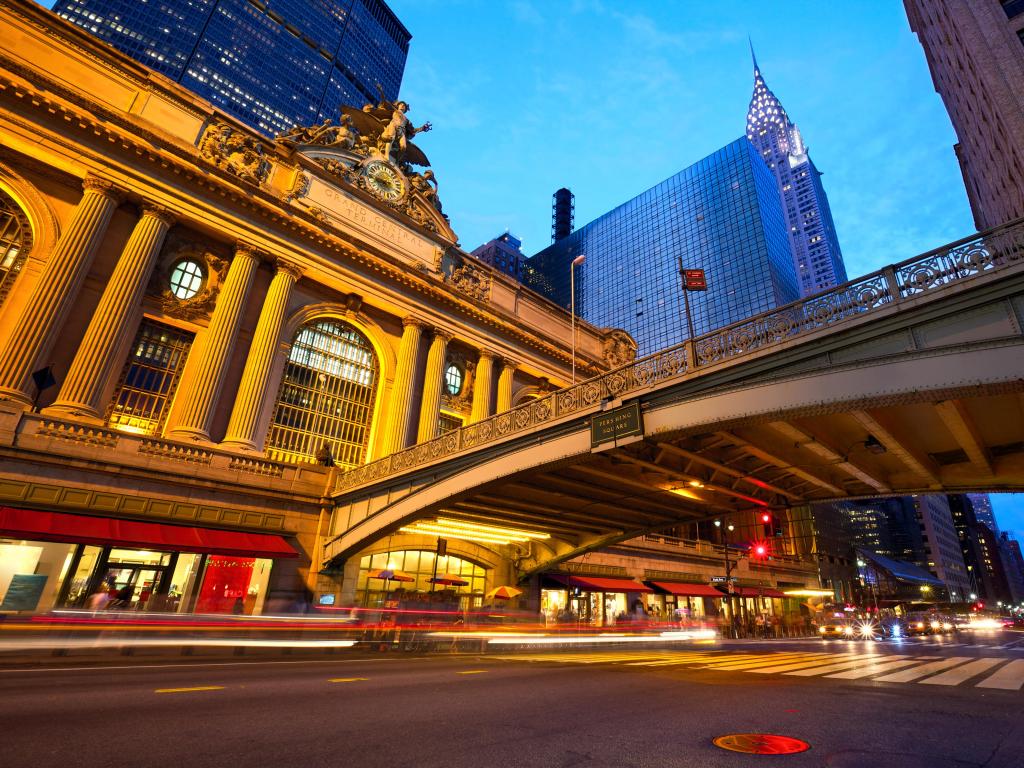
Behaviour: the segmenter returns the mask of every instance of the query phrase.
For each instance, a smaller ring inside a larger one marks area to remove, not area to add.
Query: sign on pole
[[[707,291],[707,285],[705,271],[702,269],[683,269],[684,287],[685,290],[698,291]]]

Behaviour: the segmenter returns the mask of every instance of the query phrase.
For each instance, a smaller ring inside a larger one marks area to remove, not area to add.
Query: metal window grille
[[[161,428],[194,337],[191,333],[145,319],[138,332],[123,374],[113,399],[108,417],[108,424],[125,430],[145,434],[158,434]]]
[[[329,451],[334,463],[343,469],[349,469],[364,463],[371,425],[379,371],[376,356],[368,340],[354,328],[339,321],[316,321],[301,329],[292,344],[267,441],[267,453],[273,460],[314,463]]]
[[[440,412],[438,422],[438,433],[443,434],[459,428],[463,426],[463,419],[457,416],[444,412]]]
[[[24,263],[31,244],[30,233],[25,217],[16,204],[0,191],[0,306],[6,298]]]

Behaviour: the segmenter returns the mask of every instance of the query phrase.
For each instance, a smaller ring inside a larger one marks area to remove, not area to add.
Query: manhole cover
[[[772,734],[749,733],[724,735],[714,739],[713,743],[720,748],[731,751],[750,754],[775,755],[801,753],[811,748],[807,742],[795,738]]]

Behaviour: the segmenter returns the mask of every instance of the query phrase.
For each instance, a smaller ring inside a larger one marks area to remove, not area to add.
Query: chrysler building
[[[810,158],[798,127],[791,121],[782,105],[765,83],[755,57],[753,61],[754,71],[754,88],[747,116],[746,135],[774,174],[779,190],[801,296],[807,296],[846,281],[847,276],[826,195],[820,179],[821,175]]]

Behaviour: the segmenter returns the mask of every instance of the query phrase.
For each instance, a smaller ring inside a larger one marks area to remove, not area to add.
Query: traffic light
[[[750,544],[749,552],[751,559],[760,560],[767,558],[769,556],[770,550],[768,543],[765,541],[755,541]]]
[[[763,512],[760,517],[763,527],[764,536],[767,538],[773,537],[774,531],[773,516],[767,512]]]

